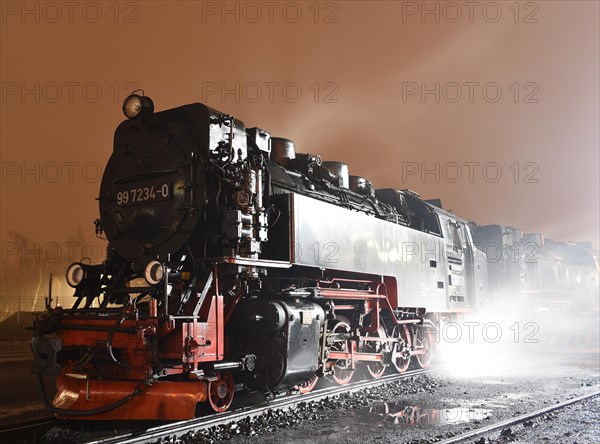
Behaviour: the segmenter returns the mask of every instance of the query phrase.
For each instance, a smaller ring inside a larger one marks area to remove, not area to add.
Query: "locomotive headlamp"
[[[140,112],[142,107],[141,102],[141,97],[137,95],[132,95],[127,97],[124,103],[123,107],[123,111],[126,116],[131,119],[137,117]]]
[[[163,279],[164,275],[164,271],[163,266],[159,261],[153,260],[147,264],[144,274],[145,280],[151,285],[155,285],[159,283]]]
[[[83,280],[85,276],[85,272],[83,267],[81,263],[72,263],[68,268],[66,274],[66,279],[68,284],[72,287],[77,287]]]
[[[136,119],[140,118],[143,120],[150,116],[153,113],[154,109],[153,101],[148,97],[143,95],[139,95],[134,92],[126,98],[123,104],[122,110],[126,117],[130,119]]]

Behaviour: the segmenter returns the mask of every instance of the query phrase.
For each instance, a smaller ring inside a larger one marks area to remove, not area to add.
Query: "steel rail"
[[[257,416],[269,410],[281,410],[293,408],[299,404],[323,399],[327,397],[356,392],[369,387],[374,387],[411,377],[426,374],[438,370],[438,367],[422,370],[417,370],[394,375],[385,376],[381,378],[361,381],[331,388],[325,388],[313,391],[303,395],[299,394],[287,396],[254,406],[243,407],[235,410],[155,427],[140,433],[132,432],[88,442],[87,444],[112,444],[116,443],[133,444],[151,443],[168,436],[173,437],[179,437],[187,433]]]
[[[28,421],[27,422],[17,423],[0,428],[0,439],[5,434],[13,433],[18,432],[24,432],[28,430],[34,430],[38,428],[58,423],[59,420],[53,417],[45,417],[40,419]]]
[[[592,393],[587,394],[552,405],[539,410],[502,421],[455,436],[439,442],[439,444],[454,444],[464,440],[473,438],[498,429],[518,424],[550,412],[564,408],[568,406],[594,397],[600,395],[600,390]]]

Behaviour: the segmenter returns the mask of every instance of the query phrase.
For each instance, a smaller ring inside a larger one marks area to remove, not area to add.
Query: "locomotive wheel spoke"
[[[229,409],[233,400],[234,390],[235,387],[233,377],[230,372],[222,372],[217,374],[217,380],[209,382],[207,390],[208,394],[208,400],[211,408],[217,413],[224,412]]]
[[[340,385],[348,384],[352,378],[354,373],[354,369],[349,369],[350,361],[342,359],[343,360],[337,360],[333,368],[333,373],[330,375],[333,381]],[[332,330],[332,333],[350,333],[351,329],[349,323],[338,321]],[[341,341],[331,346],[332,351],[348,352],[348,341]]]
[[[421,346],[425,348],[426,352],[415,356],[418,364],[422,369],[428,368],[431,363],[433,356],[433,333],[425,328],[421,327],[416,327],[416,331],[414,335],[414,341],[416,346],[419,347]]]
[[[410,356],[405,356],[402,349],[406,347],[410,349],[411,343],[411,336],[409,327],[406,325],[398,325],[393,328],[392,336],[395,338],[401,339],[400,343],[395,345],[392,357],[392,362],[397,372],[402,373],[406,371],[410,364]]]
[[[388,366],[386,366],[380,362],[375,362],[371,363],[368,363],[366,366],[368,372],[370,376],[374,379],[378,379],[383,376],[387,367]]]
[[[313,390],[316,385],[317,385],[319,377],[315,374],[309,380],[302,384],[298,385],[299,392],[302,394],[306,394]]]
[[[368,373],[373,379],[377,379],[383,376],[387,367],[383,362],[368,362],[366,365],[366,369]],[[380,343],[372,341],[368,341],[365,347],[365,351],[369,353],[378,353],[382,351],[384,346]],[[386,337],[385,330],[380,319],[380,328],[376,332],[372,333],[367,333],[366,336],[375,337]]]

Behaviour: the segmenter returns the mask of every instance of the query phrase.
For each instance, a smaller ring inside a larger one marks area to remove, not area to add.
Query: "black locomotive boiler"
[[[343,162],[322,161],[317,155],[296,152],[294,143],[257,128],[246,128],[242,121],[198,103],[154,113],[152,101],[144,95],[132,94],[122,108],[128,118],[118,126],[98,196],[100,217],[96,222],[96,232],[108,240],[106,260],[99,264],[73,263],[67,271],[67,281],[74,289],[73,308],[50,307],[36,323],[32,343],[36,373],[57,376],[57,394],[49,406],[58,416],[94,419],[180,419],[193,417],[198,404],[206,402],[215,412],[229,409],[236,387],[272,393],[297,389],[303,392],[311,390],[321,376],[346,385],[358,369],[377,379],[387,370],[404,372],[412,360],[422,367],[429,366],[433,352],[432,334],[437,320],[472,310],[489,296],[486,254],[474,245],[471,227],[459,217],[425,201],[411,190],[375,189],[367,179],[351,175]]]

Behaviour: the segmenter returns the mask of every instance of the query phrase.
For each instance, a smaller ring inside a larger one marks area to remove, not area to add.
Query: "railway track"
[[[454,444],[459,443],[465,440],[469,440],[499,429],[516,425],[537,417],[566,407],[600,395],[600,391],[584,395],[555,404],[533,412],[528,413],[483,427],[440,441],[439,444]]]
[[[318,389],[304,395],[296,394],[274,399],[257,405],[246,406],[224,413],[207,415],[190,420],[160,425],[138,430],[133,430],[109,437],[93,439],[85,444],[142,443],[152,443],[162,439],[169,438],[174,441],[189,433],[236,422],[245,418],[254,418],[269,411],[294,409],[300,404],[319,400],[340,395],[346,393],[353,393],[367,388],[374,387],[408,378],[433,372],[440,368],[436,367],[431,369],[410,371],[399,375],[390,375],[374,380],[370,379],[359,381],[346,385]],[[441,444],[454,444],[462,442],[470,442],[474,439],[500,429],[520,424],[532,419],[600,395],[600,391],[597,391],[574,398],[528,413],[483,427],[440,441]],[[13,433],[48,429],[60,422],[53,418],[45,418],[41,420],[0,430],[0,438],[8,432]]]
[[[7,426],[0,428],[0,442],[19,442],[30,437],[36,438],[34,437],[41,435],[59,423],[59,420],[53,417],[46,417]]]
[[[437,367],[425,370],[416,370],[394,375],[385,376],[378,379],[365,380],[331,388],[318,389],[303,395],[299,394],[287,396],[269,401],[263,404],[239,408],[235,410],[201,417],[186,421],[177,422],[148,429],[142,432],[131,432],[120,435],[88,442],[87,444],[114,444],[118,443],[133,444],[151,443],[163,438],[178,438],[190,432],[197,431],[237,421],[245,418],[258,416],[270,410],[278,410],[293,409],[301,403],[315,401],[345,393],[357,392],[366,388],[382,385],[410,377],[426,374],[437,370]]]

